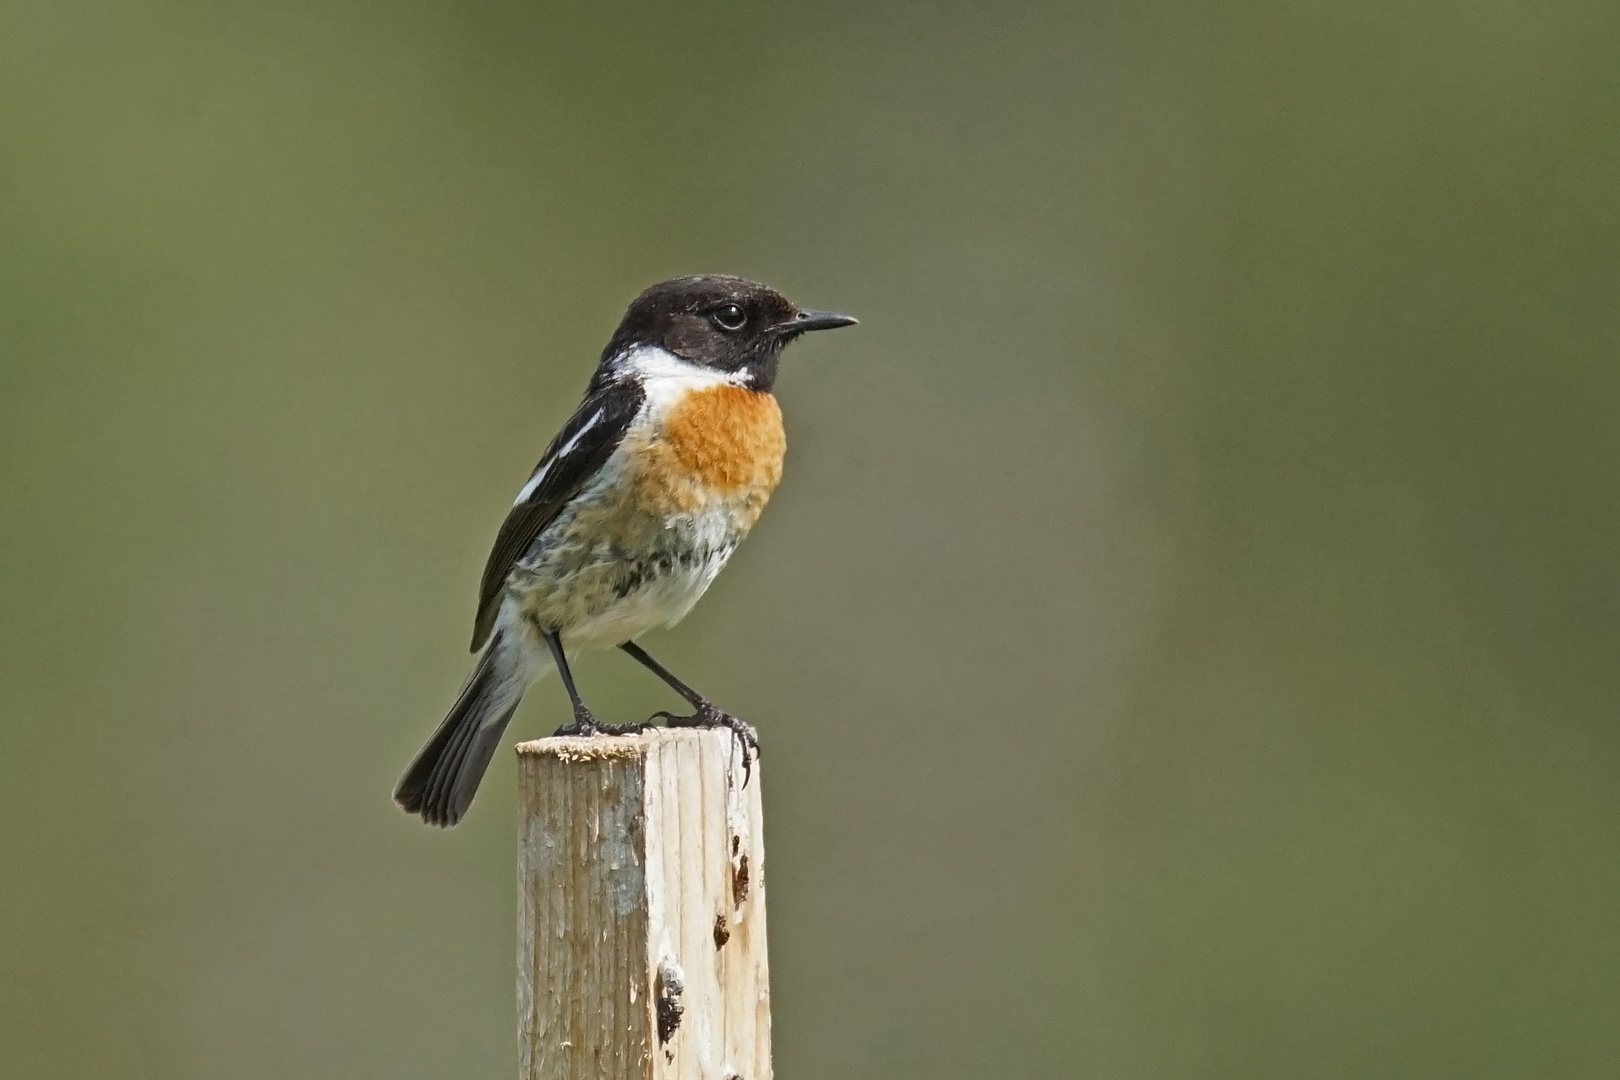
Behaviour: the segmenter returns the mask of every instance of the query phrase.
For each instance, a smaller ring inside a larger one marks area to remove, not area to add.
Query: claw
[[[606,724],[598,721],[590,711],[582,707],[576,711],[574,721],[557,729],[553,737],[583,737],[635,735],[654,729],[655,725],[648,722],[633,722],[622,724]]]
[[[623,736],[638,735],[650,731],[657,730],[657,725],[647,721],[629,722],[622,724],[598,724],[597,729],[600,734],[614,736]]]
[[[733,734],[741,745],[745,777],[743,786],[746,787],[751,777],[751,762],[761,753],[758,734],[755,728],[739,718],[722,710],[710,703],[704,703],[691,715],[683,716],[661,711],[653,714],[650,719],[664,719],[670,728],[726,729]]]

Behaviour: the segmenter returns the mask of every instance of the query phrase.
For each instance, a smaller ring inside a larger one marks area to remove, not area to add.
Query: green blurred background
[[[467,823],[439,834],[394,809],[390,785],[459,687],[480,565],[511,496],[572,404],[626,301],[671,274],[718,270],[763,278],[804,303],[855,311],[864,325],[793,349],[780,386],[791,442],[786,481],[750,543],[683,627],[647,638],[655,653],[764,731],[777,1067],[781,1077],[1614,1077],[1620,1049],[1620,8],[1611,3],[725,5],[7,0],[0,17],[0,1064],[5,1078],[387,1078],[513,1075],[514,766],[503,751]],[[582,661],[587,695],[615,720],[675,703],[621,655]],[[531,737],[567,719],[556,680],[536,687],[514,728]]]

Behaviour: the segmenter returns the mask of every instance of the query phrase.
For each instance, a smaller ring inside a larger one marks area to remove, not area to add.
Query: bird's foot
[[[649,721],[629,722],[622,724],[598,724],[598,732],[603,735],[620,736],[638,735],[645,732],[657,730],[657,726]]]
[[[664,711],[654,713],[650,719],[664,719],[670,728],[725,729],[731,731],[741,745],[745,774],[744,787],[751,776],[752,761],[760,755],[760,745],[757,730],[751,725],[737,717],[722,710],[710,702],[703,702],[692,715],[681,716]]]
[[[651,722],[634,722],[623,724],[608,724],[598,721],[588,708],[582,706],[575,709],[575,718],[572,723],[562,726],[554,732],[554,737],[624,736],[638,734],[656,728]]]

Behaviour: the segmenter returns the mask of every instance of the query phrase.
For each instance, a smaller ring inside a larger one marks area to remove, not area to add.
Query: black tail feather
[[[498,642],[490,642],[449,713],[403,774],[394,791],[395,802],[408,812],[420,815],[428,824],[450,828],[463,818],[526,688],[521,681],[500,677],[495,662]]]

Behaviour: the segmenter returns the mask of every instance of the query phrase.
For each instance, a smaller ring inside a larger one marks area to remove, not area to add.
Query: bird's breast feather
[[[669,404],[655,424],[641,458],[642,495],[647,501],[665,504],[674,512],[690,512],[717,501],[737,504],[746,517],[745,528],[751,525],[780,480],[785,449],[785,433],[779,406],[772,394],[730,384],[691,389]]]

